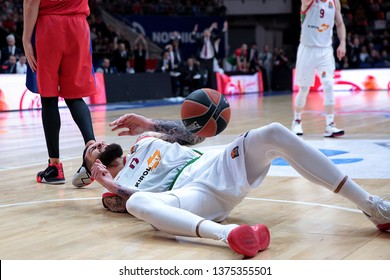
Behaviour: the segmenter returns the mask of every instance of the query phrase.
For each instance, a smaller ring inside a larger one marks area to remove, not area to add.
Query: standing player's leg
[[[37,174],[37,182],[53,184],[60,184],[65,182],[65,179],[62,164],[60,163],[59,140],[59,135],[61,124],[60,116],[58,106],[58,98],[59,94],[58,90],[59,80],[58,74],[62,57],[62,50],[65,44],[62,40],[62,33],[58,31],[55,27],[59,26],[58,17],[46,16],[38,18],[36,25],[35,41],[37,62],[37,68],[36,75],[39,95],[41,95],[42,111],[42,120],[43,126],[49,158],[49,164],[47,168]]]
[[[90,111],[88,106],[82,98],[91,96],[96,94],[96,89],[94,73],[92,63],[90,30],[87,22],[84,16],[72,16],[65,18],[63,24],[67,26],[67,38],[68,46],[64,53],[61,63],[61,74],[59,78],[61,91],[61,96],[64,97],[74,120],[80,130],[84,140],[85,146],[95,142],[95,139]],[[88,174],[84,168],[81,166],[73,177],[72,182],[73,186],[81,187],[87,185],[92,182]]]
[[[326,156],[297,137],[283,126],[279,124],[273,124],[250,131],[245,139],[245,150],[250,152],[245,153],[245,161],[248,180],[250,184],[256,183],[259,177],[264,176],[264,171],[266,167],[270,165],[273,159],[278,158],[283,158],[297,171],[304,177],[310,181],[326,188],[333,192],[341,195],[352,202],[360,208],[379,229],[384,230],[390,230],[390,202],[382,200],[377,196],[370,194],[362,188],[350,178],[341,172]]]
[[[77,99],[64,99],[71,113],[72,117],[79,129],[83,137],[85,145],[87,146],[95,142],[94,130],[93,129],[91,115],[88,106],[82,98]]]
[[[344,135],[344,130],[338,129],[335,125],[334,119],[335,105],[335,100],[333,86],[334,88],[334,79],[335,63],[333,53],[333,47],[321,49],[322,53],[323,52],[318,69],[319,74],[323,88],[324,94],[324,109],[326,118],[325,121],[325,128],[324,137],[331,137],[340,136]]]
[[[302,113],[306,104],[307,97],[309,93],[311,87],[314,83],[315,79],[316,59],[316,55],[314,51],[309,47],[303,45],[299,45],[297,56],[295,78],[296,84],[300,87],[294,101],[293,105],[294,109],[294,114],[291,129],[295,134],[299,135],[303,135],[302,122]]]
[[[49,157],[49,161],[48,166],[44,171],[40,171],[37,175],[37,181],[41,183],[56,184],[61,184],[65,182],[65,179],[62,164],[60,161],[59,142],[59,137],[61,122],[58,105],[58,97],[45,97],[41,96],[42,112],[42,120],[48,153]]]

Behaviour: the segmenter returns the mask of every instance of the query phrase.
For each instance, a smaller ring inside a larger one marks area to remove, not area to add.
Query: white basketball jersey
[[[146,137],[137,142],[131,149],[125,159],[123,168],[113,180],[120,185],[130,189],[154,192],[161,192],[169,190],[172,187],[176,177],[184,166],[188,163],[198,158],[200,154],[190,148],[174,143],[168,143],[160,139],[152,137]]]
[[[305,45],[311,47],[328,47],[332,45],[333,30],[335,19],[335,9],[336,9],[334,0],[313,0],[309,7],[305,11],[301,11],[301,35],[300,42]]]

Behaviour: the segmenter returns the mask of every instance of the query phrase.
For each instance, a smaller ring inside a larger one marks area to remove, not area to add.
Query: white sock
[[[298,113],[299,112],[294,112],[294,120],[301,120],[302,112]]]
[[[348,199],[352,202],[356,204],[360,209],[370,215],[372,214],[367,199],[371,194],[366,191],[357,184],[351,179],[347,179],[347,180],[342,188],[338,194],[339,194]]]
[[[217,240],[226,240],[231,230],[232,230],[238,226],[238,225],[234,224],[224,225],[208,220],[204,220],[200,222],[200,223],[198,232],[201,238],[207,238]]]
[[[334,115],[333,114],[329,114],[327,115],[326,116],[326,125],[328,125],[334,122]]]

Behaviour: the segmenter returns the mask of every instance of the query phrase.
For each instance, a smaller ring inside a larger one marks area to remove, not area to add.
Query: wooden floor
[[[173,260],[242,259],[241,255],[234,253],[222,242],[170,236],[153,230],[151,226],[127,214],[116,214],[106,211],[101,204],[101,188],[96,182],[82,190],[71,186],[71,177],[80,165],[83,142],[80,134],[72,120],[67,109],[62,109],[61,152],[67,184],[57,186],[35,183],[35,174],[46,167],[47,155],[39,111],[8,112],[0,114],[0,260],[86,259],[91,260]],[[264,183],[253,191],[231,214],[226,223],[267,223],[271,232],[271,244],[267,250],[258,254],[254,259],[273,260],[342,260],[346,259],[379,260],[390,260],[390,233],[379,232],[352,203],[298,176],[270,173]],[[390,146],[390,92],[339,92],[337,96],[337,125],[346,129],[346,135],[341,139],[326,139],[322,137],[324,122],[322,111],[322,94],[310,93],[304,119],[305,140],[314,145],[324,145],[329,149],[350,143],[360,144],[363,152],[367,143],[380,142],[378,153],[362,154],[363,162],[388,151]],[[228,98],[232,108],[232,117],[229,126],[220,136],[204,141],[199,148],[226,144],[244,131],[276,121],[290,128],[292,112],[292,93],[288,94],[234,96]],[[91,107],[97,140],[114,141],[128,148],[133,143],[134,137],[118,137],[108,129],[108,123],[126,112],[136,112],[152,118],[177,119],[180,111],[180,104],[153,106],[141,103],[134,106],[127,104]],[[370,192],[381,195],[390,194],[390,161],[385,161],[378,170],[365,169],[353,171],[352,177]]]

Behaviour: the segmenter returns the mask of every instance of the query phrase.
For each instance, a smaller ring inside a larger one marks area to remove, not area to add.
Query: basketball
[[[224,95],[213,89],[207,88],[203,88],[194,91],[187,96],[181,107],[181,118],[186,128],[192,133],[198,136],[205,137],[212,137],[222,132],[227,126],[230,120],[231,112],[230,106]]]

